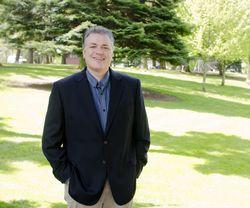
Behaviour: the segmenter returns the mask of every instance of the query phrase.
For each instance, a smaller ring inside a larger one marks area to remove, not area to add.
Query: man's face
[[[92,33],[86,38],[85,43],[83,54],[86,64],[89,70],[93,70],[93,71],[106,73],[108,70],[112,60],[113,54],[113,50],[112,43],[108,36],[104,34],[98,34]]]

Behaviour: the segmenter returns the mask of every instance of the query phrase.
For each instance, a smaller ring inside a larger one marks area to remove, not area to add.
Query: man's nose
[[[95,51],[95,52],[99,54],[103,54],[104,52],[104,51],[101,47],[97,47]]]

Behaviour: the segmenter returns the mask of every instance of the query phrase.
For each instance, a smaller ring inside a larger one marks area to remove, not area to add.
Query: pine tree
[[[93,1],[67,1],[71,3],[69,10],[75,15],[71,22],[71,30],[60,36],[60,40],[66,44],[72,44],[76,46],[76,51],[80,56],[81,52],[81,36],[88,26],[93,25],[102,25],[112,30],[115,36],[117,49],[115,56],[118,59],[122,57],[126,57],[130,60],[134,60],[143,57],[151,58],[160,62],[165,61],[174,64],[179,64],[183,62],[187,56],[187,53],[180,37],[189,33],[189,30],[187,26],[177,18],[174,10],[177,4],[177,1],[147,1],[123,0],[114,0],[110,1],[106,0],[97,0]],[[68,18],[66,15],[64,18]]]
[[[17,56],[16,61],[18,61],[18,56],[20,55],[20,51],[28,41],[36,38],[36,32],[34,29],[35,23],[34,19],[35,13],[34,15],[35,1],[33,0],[26,0],[22,1],[12,0],[10,1],[2,1],[1,4],[2,8],[0,17],[1,23],[1,29],[0,36],[4,38],[11,46],[17,49]],[[32,46],[28,46],[29,48],[29,62],[31,63],[33,62],[32,58],[33,56],[32,54],[33,50]]]
[[[61,1],[57,0],[44,1],[26,0],[19,3],[29,5],[27,12],[23,16],[29,15],[29,21],[21,25],[33,26],[33,31],[30,31],[30,26],[23,29],[30,35],[28,39],[26,37],[22,39],[21,45],[28,41],[30,45],[35,45],[35,48],[44,50],[42,46],[47,45],[47,49],[60,51],[62,55],[66,53],[73,52],[82,57],[82,35],[86,29],[92,25],[101,25],[112,30],[115,36],[117,49],[115,56],[116,60],[125,58],[131,61],[143,58],[150,58],[155,61],[164,62],[166,61],[172,64],[179,64],[183,62],[187,55],[183,44],[180,37],[189,33],[187,26],[179,20],[175,13],[175,8],[178,1],[170,0],[146,0],[142,1],[136,0],[96,0],[92,1],[82,0],[65,0]],[[7,19],[6,22],[14,28],[20,28],[18,22],[11,22]],[[13,18],[17,19],[17,13]],[[12,10],[13,6],[8,8]]]

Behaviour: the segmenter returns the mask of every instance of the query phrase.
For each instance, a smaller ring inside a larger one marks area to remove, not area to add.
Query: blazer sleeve
[[[63,183],[70,177],[71,170],[71,166],[67,159],[66,149],[63,145],[63,143],[65,132],[64,112],[63,107],[62,100],[60,94],[59,87],[54,83],[52,89],[50,96],[49,101],[44,127],[42,139],[42,149],[45,156],[49,162],[52,167],[54,176]]]
[[[136,144],[136,158],[137,162],[136,171],[136,177],[138,178],[143,168],[143,166],[145,166],[147,162],[147,153],[149,149],[150,143],[150,134],[147,116],[145,108],[143,95],[142,93],[141,84],[139,80],[138,80],[136,92],[135,116],[134,125],[134,136]]]

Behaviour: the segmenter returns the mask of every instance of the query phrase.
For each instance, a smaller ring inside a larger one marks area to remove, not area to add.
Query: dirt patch
[[[163,94],[157,92],[153,92],[153,91],[147,89],[143,89],[143,95],[145,99],[148,99],[158,101],[174,102],[176,102],[180,101],[180,99],[176,97],[171,95]]]
[[[9,87],[22,88],[30,88],[42,90],[50,90],[52,86],[52,83],[35,83],[19,82],[10,82],[7,84]]]
[[[177,102],[181,100],[180,99],[176,97],[171,95],[163,94],[146,89],[143,89],[143,95],[145,99],[147,99],[157,101],[173,102]],[[9,87],[20,88],[29,88],[41,90],[47,90],[47,91],[51,90],[52,84],[51,82],[32,83],[28,82],[10,82],[7,84]]]

